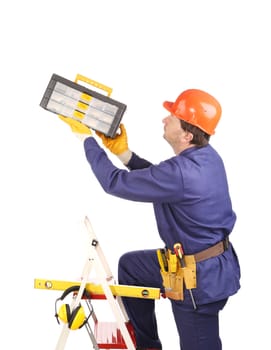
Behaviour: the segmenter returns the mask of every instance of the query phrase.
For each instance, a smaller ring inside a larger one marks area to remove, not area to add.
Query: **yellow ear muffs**
[[[62,304],[57,312],[57,310],[56,304],[57,305],[58,300],[63,300],[66,296],[72,292],[74,292],[78,291],[80,287],[78,286],[73,286],[64,291],[64,292],[61,297],[56,300],[55,305],[55,317],[57,318],[58,324],[60,319],[63,323],[68,323],[68,327],[73,330],[79,329],[80,328],[86,324],[90,315],[86,317],[84,310],[80,303],[74,310],[71,310],[70,305],[66,304]],[[85,289],[83,295],[86,298],[90,299],[90,295],[89,294]]]
[[[73,330],[79,329],[80,328],[85,325],[87,320],[83,307],[80,305],[76,307],[71,314],[68,324],[69,328]]]
[[[68,323],[70,319],[70,306],[67,304],[62,304],[59,309],[57,315],[60,320],[64,323]]]

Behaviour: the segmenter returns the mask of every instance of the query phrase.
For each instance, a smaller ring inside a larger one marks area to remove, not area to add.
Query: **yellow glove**
[[[63,115],[59,115],[59,118],[67,124],[69,125],[73,133],[77,134],[78,137],[82,140],[87,137],[92,136],[92,133],[89,127],[88,127],[79,121],[76,120],[72,118],[61,116]]]
[[[96,133],[101,139],[105,147],[110,150],[113,154],[117,155],[117,156],[126,152],[129,150],[126,130],[123,124],[120,124],[120,130],[121,132],[114,137],[116,138],[110,138],[106,136],[102,133],[98,131],[96,131]]]

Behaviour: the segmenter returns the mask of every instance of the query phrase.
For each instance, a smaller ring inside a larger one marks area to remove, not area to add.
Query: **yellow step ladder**
[[[56,346],[55,350],[60,350],[64,349],[71,329],[73,329],[69,318],[78,318],[83,317],[82,326],[85,326],[93,345],[93,349],[97,350],[102,349],[121,349],[136,350],[135,339],[134,333],[122,301],[121,297],[130,297],[150,299],[160,299],[160,289],[136,286],[120,285],[116,284],[99,242],[94,232],[87,215],[84,221],[87,230],[89,241],[89,249],[88,254],[82,274],[81,281],[66,281],[46,279],[34,279],[34,288],[39,289],[64,291],[62,295],[58,300],[63,300],[69,292],[74,294],[70,305],[66,304],[67,312],[67,320],[63,324],[62,330]],[[91,301],[95,299],[107,300],[116,321],[114,322],[99,322]],[[95,283],[89,281],[90,272],[95,267],[96,276]],[[81,304],[82,300],[86,302],[89,313],[87,317],[83,312]],[[56,313],[57,320],[62,317]],[[80,317],[79,311],[84,314]],[[89,322],[91,318],[93,322]]]

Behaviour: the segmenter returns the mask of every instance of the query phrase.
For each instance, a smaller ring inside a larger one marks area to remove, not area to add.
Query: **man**
[[[174,102],[164,102],[164,106],[170,113],[163,119],[165,140],[172,146],[175,156],[155,165],[141,158],[129,149],[126,131],[122,124],[119,133],[113,140],[96,131],[106,148],[119,157],[129,170],[120,169],[113,165],[102,148],[98,144],[87,127],[69,118],[59,117],[68,123],[74,132],[84,136],[84,146],[86,157],[94,173],[104,190],[109,194],[133,201],[150,202],[153,206],[159,234],[166,247],[165,254],[167,267],[162,274],[163,266],[158,262],[157,249],[149,250],[135,251],[124,254],[119,261],[118,277],[121,284],[155,287],[161,288],[170,299],[182,350],[221,350],[222,346],[219,334],[219,311],[223,309],[229,297],[240,289],[240,269],[237,256],[228,238],[234,227],[236,216],[233,210],[229,193],[227,179],[222,159],[209,143],[210,136],[214,133],[221,116],[221,106],[215,98],[202,90],[192,89],[182,92]],[[162,349],[158,333],[153,299],[122,298],[136,335],[137,350]]]

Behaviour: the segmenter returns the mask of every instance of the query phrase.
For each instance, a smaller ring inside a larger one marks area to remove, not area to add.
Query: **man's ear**
[[[191,143],[193,139],[193,134],[191,132],[187,131],[186,132],[186,133],[184,137],[186,141],[186,142]]]

